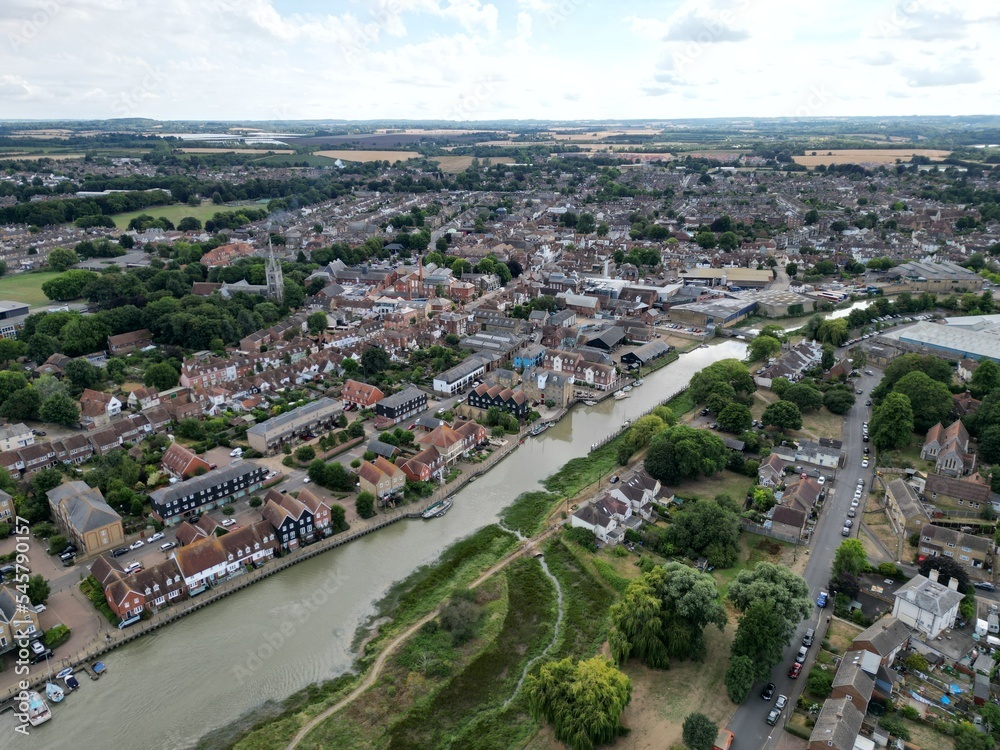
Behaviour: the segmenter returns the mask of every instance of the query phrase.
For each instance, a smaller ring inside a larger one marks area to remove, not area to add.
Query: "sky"
[[[467,120],[524,119],[666,119],[716,117],[788,117],[998,114],[1000,98],[1000,2],[962,0],[432,0],[2,0],[0,14],[0,119],[92,119],[146,117],[164,120],[424,119]]]

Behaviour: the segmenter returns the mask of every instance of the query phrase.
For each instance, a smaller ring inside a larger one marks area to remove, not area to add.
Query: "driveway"
[[[845,465],[835,473],[834,481],[806,552],[810,557],[803,574],[814,602],[820,591],[827,589],[836,550],[845,538],[840,534],[858,479],[864,478],[868,489],[871,485],[875,462],[871,461],[868,468],[862,469],[863,448],[862,425],[869,420],[871,409],[864,404],[883,375],[881,371],[870,367],[873,376],[862,375],[855,386],[862,389],[853,408],[845,416],[842,437]],[[795,703],[813,663],[827,625],[827,615],[832,614],[832,606],[825,610],[814,608],[812,615],[798,626],[790,644],[785,650],[784,658],[771,675],[778,692],[789,696],[791,705]],[[784,733],[778,727],[770,728],[764,721],[770,706],[759,698],[762,684],[756,684],[745,703],[740,706],[728,727],[734,734],[739,747],[766,750],[773,750]],[[799,679],[793,680],[786,677],[806,631],[810,627],[816,629],[816,637]],[[850,537],[857,537],[860,515],[856,520]],[[786,710],[781,721],[787,720],[788,714]]]

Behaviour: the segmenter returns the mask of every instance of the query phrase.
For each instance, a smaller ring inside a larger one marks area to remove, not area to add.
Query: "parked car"
[[[130,573],[134,571],[142,568],[142,563],[138,561],[135,561],[126,566],[124,570],[125,573]]]
[[[177,543],[173,541],[164,543],[160,547],[161,551],[165,552],[177,547]]]
[[[852,528],[853,524],[853,520],[849,517],[844,521],[844,526],[849,529]]]
[[[850,527],[845,525],[842,529],[842,533],[841,531],[842,536],[846,537],[850,535],[851,531]]]
[[[230,453],[230,457],[241,457],[243,452],[241,448],[234,448]]]
[[[769,712],[766,718],[766,723],[772,726],[776,724],[781,714],[781,710],[777,708],[772,708]]]
[[[826,608],[827,606],[829,593],[825,591],[821,591],[817,599],[817,605],[821,608]]]
[[[862,468],[868,468],[869,464],[868,458],[864,458],[862,462]]]
[[[823,475],[818,478],[818,484],[822,486],[823,485],[825,484],[826,479]]]
[[[854,518],[856,515],[856,509],[853,507],[847,511],[847,514],[848,518]]]
[[[121,556],[129,552],[129,547],[123,547],[112,550],[111,555],[115,557]]]
[[[137,540],[128,546],[130,550],[135,550],[140,548],[144,546],[144,542],[141,540]]]
[[[782,710],[786,707],[788,699],[784,694],[779,694],[776,700],[774,705],[775,709]]]
[[[42,613],[46,610],[46,606],[43,604],[36,604],[38,605],[34,605],[34,611],[38,614]]]
[[[987,591],[996,591],[996,588],[994,584],[989,582],[983,581],[978,581],[973,583],[973,586],[976,588]]]
[[[763,689],[761,693],[761,698],[767,701],[770,701],[775,693],[776,687],[774,683],[767,683]]]
[[[801,664],[806,660],[808,653],[808,647],[804,645],[800,647],[797,653],[795,661]]]
[[[802,669],[802,663],[794,663],[788,672],[788,677],[792,679],[796,679],[800,676]]]
[[[227,518],[220,523],[224,527],[228,527],[232,526],[236,524],[235,520],[231,518]]]
[[[147,540],[148,544],[154,542],[164,538],[166,536],[161,532],[157,532],[150,536]]]
[[[815,634],[815,629],[809,628],[806,632],[803,638],[802,643],[803,646],[811,646],[813,642]]]

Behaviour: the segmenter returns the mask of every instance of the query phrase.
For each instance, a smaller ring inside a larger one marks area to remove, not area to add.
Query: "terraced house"
[[[474,388],[468,398],[468,406],[485,411],[492,407],[496,407],[519,418],[525,418],[528,414],[530,405],[526,394],[521,390],[514,390],[497,386],[490,386],[484,383]]]
[[[993,544],[991,538],[977,536],[926,523],[921,530],[918,551],[921,561],[928,557],[948,557],[963,566],[974,580],[989,579],[986,568],[992,568],[993,554]]]
[[[370,492],[378,501],[383,502],[393,495],[403,492],[406,481],[406,475],[402,469],[381,456],[377,456],[373,462],[363,461],[357,471],[361,491]]]
[[[226,467],[210,471],[202,475],[177,484],[155,490],[149,495],[153,516],[165,524],[173,524],[194,513],[220,506],[250,494],[261,487],[268,470],[264,467],[249,461],[238,460]]]
[[[263,454],[273,453],[283,445],[294,441],[304,435],[325,432],[332,427],[343,412],[343,406],[326,396],[315,401],[267,420],[252,427],[247,433],[247,439],[250,447]]]

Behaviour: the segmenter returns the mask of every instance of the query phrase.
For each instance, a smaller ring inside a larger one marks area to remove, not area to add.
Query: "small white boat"
[[[452,505],[452,501],[447,498],[430,506],[422,514],[422,518],[427,519],[443,516]]]
[[[51,713],[47,704],[38,692],[34,691],[28,691],[26,695],[27,701],[27,720],[31,726],[38,726],[46,722],[51,719]]]
[[[628,385],[623,388],[622,387],[622,391],[626,393],[630,392],[633,388],[633,386],[629,385]]]
[[[627,398],[628,398],[628,394],[622,391],[619,391],[614,394],[614,399],[617,400],[621,400]]]
[[[642,379],[638,379],[640,380],[635,381],[633,385],[634,387],[638,387],[642,385],[644,381]]]
[[[586,406],[591,407],[595,406],[597,402],[590,400],[588,400],[583,402]]]
[[[46,697],[54,703],[61,702],[65,696],[65,693],[61,687],[54,682],[48,682],[45,686]]]

